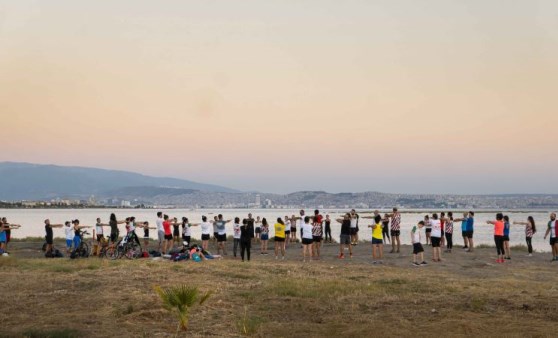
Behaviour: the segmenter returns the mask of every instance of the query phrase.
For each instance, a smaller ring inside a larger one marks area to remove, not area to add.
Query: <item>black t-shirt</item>
[[[350,228],[351,230],[351,221],[350,219],[348,220],[343,220],[341,227],[341,231],[340,234],[343,235],[350,235],[351,233]]]
[[[51,226],[47,224],[45,224],[46,237],[49,238],[53,238],[53,230]]]
[[[245,240],[249,240],[252,238],[254,238],[254,231],[253,220],[251,223],[249,220],[247,225],[242,224],[240,228],[241,234],[241,239]]]
[[[144,237],[147,238],[149,237],[149,230],[148,228],[144,228]]]

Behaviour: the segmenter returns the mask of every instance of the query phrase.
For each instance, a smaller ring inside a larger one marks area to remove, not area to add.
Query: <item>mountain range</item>
[[[41,200],[59,197],[68,198],[85,198],[92,195],[101,196],[110,196],[119,191],[137,194],[142,192],[152,195],[167,191],[171,191],[175,193],[182,193],[195,191],[212,192],[223,192],[234,193],[239,191],[222,186],[200,183],[187,180],[173,178],[148,176],[132,172],[93,168],[6,162],[0,162],[0,200]]]

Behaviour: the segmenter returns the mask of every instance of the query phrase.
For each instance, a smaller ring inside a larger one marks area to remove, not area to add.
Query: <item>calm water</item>
[[[83,225],[94,225],[96,218],[100,217],[103,223],[108,223],[109,215],[114,212],[119,220],[124,219],[129,216],[135,216],[138,221],[148,221],[154,228],[157,210],[135,209],[20,209],[0,209],[0,217],[7,217],[9,222],[23,225],[20,229],[12,231],[13,237],[17,238],[45,236],[43,219],[49,218],[52,223],[61,223],[78,218]],[[222,212],[225,219],[230,219],[247,217],[248,212],[252,212],[254,218],[258,216],[265,217],[272,226],[278,217],[283,217],[287,215],[298,215],[298,210],[281,210],[267,209],[245,210],[240,209],[222,210],[215,210],[205,209],[201,210],[171,209],[162,211],[170,216],[180,219],[184,216],[189,218],[191,223],[200,223],[202,215],[207,215],[209,219]],[[534,217],[538,229],[533,239],[534,250],[549,251],[548,240],[543,240],[544,234],[549,217],[549,212],[536,212],[530,213],[508,212],[511,221],[525,221],[529,215]],[[475,216],[475,244],[493,244],[493,227],[485,222],[494,219],[495,214],[478,212]],[[402,225],[401,238],[403,244],[410,244],[410,231],[413,225],[423,218],[426,212],[402,213]],[[510,236],[511,245],[520,244],[525,244],[524,226],[512,225]],[[359,234],[361,240],[371,238],[371,229],[366,226],[372,222],[368,219],[362,219],[359,224],[361,230]],[[461,236],[460,224],[455,224],[454,246],[460,247],[463,243]],[[332,222],[332,234],[334,239],[339,240],[340,223]],[[334,219],[342,216],[339,210],[332,211],[322,210],[323,215],[329,214]],[[199,227],[192,227],[192,237],[201,238],[201,231]],[[54,228],[55,237],[64,237],[64,230],[60,228]],[[232,222],[227,224],[227,234],[232,236]],[[150,234],[154,239],[157,232],[152,230]],[[125,232],[124,225],[120,225],[121,233]],[[137,235],[143,236],[141,229]],[[273,236],[273,229],[271,228],[271,236]],[[104,228],[107,234],[108,228]]]

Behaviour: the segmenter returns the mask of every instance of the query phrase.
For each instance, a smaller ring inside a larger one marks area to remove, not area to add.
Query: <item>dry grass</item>
[[[394,258],[381,267],[366,263],[367,255],[362,261],[342,262],[332,259],[304,264],[298,261],[276,261],[268,257],[245,263],[229,259],[200,263],[141,260],[135,261],[111,261],[94,258],[80,260],[58,259],[17,259],[12,257],[0,259],[0,273],[10,292],[3,293],[3,312],[9,314],[4,325],[4,335],[17,337],[32,333],[37,337],[48,337],[50,333],[65,332],[70,336],[90,337],[105,336],[175,336],[176,320],[162,306],[152,287],[156,284],[164,287],[187,283],[198,286],[201,292],[214,291],[213,295],[205,305],[191,314],[188,336],[274,336],[278,337],[301,336],[315,337],[336,336],[352,337],[373,336],[431,336],[436,332],[443,332],[444,336],[553,336],[558,305],[558,289],[556,285],[556,266],[547,263],[535,264],[496,266],[476,258],[491,254],[492,250],[478,250],[477,256],[457,256],[454,264],[446,263],[420,268],[409,267],[408,258]]]

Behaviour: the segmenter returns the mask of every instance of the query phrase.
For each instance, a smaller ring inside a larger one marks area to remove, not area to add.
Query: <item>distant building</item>
[[[257,206],[261,206],[261,198],[259,194],[256,195],[255,205]]]
[[[121,201],[121,207],[129,207],[131,206],[131,202],[130,201],[126,201],[125,200]]]

